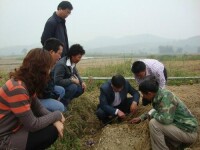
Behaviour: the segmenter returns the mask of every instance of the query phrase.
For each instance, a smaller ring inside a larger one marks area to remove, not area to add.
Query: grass
[[[66,118],[64,136],[64,138],[56,141],[56,143],[48,150],[64,150],[64,149],[76,150],[93,149],[85,145],[88,139],[94,140],[96,139],[91,139],[92,135],[96,134],[101,127],[101,125],[95,115],[96,108],[98,103],[99,89],[100,85],[106,81],[104,80],[94,80],[91,78],[90,80],[86,80],[87,87],[87,91],[81,97],[74,100],[72,102],[68,107],[68,111],[64,114]],[[91,61],[88,66],[87,61],[84,65],[84,61],[82,61],[78,64],[79,72],[82,76],[91,77],[89,76],[98,77],[110,77],[117,73],[119,73],[127,77],[131,77],[133,76],[130,70],[133,59],[129,58],[117,59],[117,63],[115,58],[108,58],[108,60],[103,59],[95,60],[88,60]],[[191,76],[200,76],[200,55],[196,56],[151,56],[148,58],[154,58],[159,60],[164,63],[166,67],[168,72],[168,76],[178,77]],[[167,85],[173,85],[190,84],[199,83],[200,81],[199,79],[190,80],[186,79],[184,80],[169,80]],[[0,72],[0,87],[7,81],[8,77],[7,73]],[[130,80],[131,84],[135,87],[136,85],[134,80]],[[98,137],[98,135],[95,136]]]

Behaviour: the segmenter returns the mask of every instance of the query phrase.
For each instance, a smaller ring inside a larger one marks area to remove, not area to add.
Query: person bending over
[[[148,118],[150,119],[149,124],[150,135],[151,141],[151,145],[153,150],[169,150],[170,145],[175,148],[183,148],[195,142],[197,138],[197,132],[198,124],[197,120],[190,111],[184,103],[175,95],[172,92],[165,89],[161,89],[157,83],[153,81],[148,80],[143,82],[139,85],[139,89],[142,93],[143,97],[152,102],[153,109],[137,118],[134,118],[129,122],[134,123],[138,123]]]

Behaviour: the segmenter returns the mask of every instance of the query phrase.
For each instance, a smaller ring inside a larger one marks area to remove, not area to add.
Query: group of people
[[[69,48],[67,32],[65,25],[65,20],[71,12],[73,8],[72,4],[67,1],[62,1],[58,6],[56,11],[47,21],[41,38],[42,48],[36,48],[29,51],[19,68],[10,73],[10,78],[0,89],[0,149],[17,149],[21,150],[25,149],[29,150],[34,149],[46,149],[55,142],[58,136],[63,137],[63,132],[65,119],[62,112],[66,111],[66,108],[71,100],[83,94],[86,89],[86,85],[79,75],[76,65],[81,59],[86,52],[80,44],[74,44]],[[150,104],[154,107],[148,112],[139,117],[131,119],[130,123],[139,123],[148,118],[152,148],[154,150],[169,149],[168,144],[175,146],[173,147],[187,146],[195,142],[197,138],[198,123],[197,120],[182,101],[165,87],[167,79],[167,73],[166,69],[162,63],[153,59],[141,59],[132,64],[131,70],[134,75],[135,79],[139,86],[139,91],[143,94],[142,103],[144,106]],[[134,114],[137,112],[140,96],[138,90],[134,89],[128,81],[122,75],[118,74],[112,77],[112,79],[104,83],[100,88],[99,104],[97,108],[96,114],[99,120],[107,124],[116,116],[120,119],[125,118],[127,114]]]

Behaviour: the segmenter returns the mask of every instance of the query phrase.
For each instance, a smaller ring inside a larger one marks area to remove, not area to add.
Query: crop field
[[[95,113],[98,102],[99,90],[100,85],[107,80],[95,80],[91,77],[110,77],[118,72],[126,77],[133,77],[133,76],[130,70],[132,62],[138,58],[116,57],[107,57],[105,58],[99,57],[84,59],[79,62],[77,66],[79,70],[80,76],[89,77],[89,80],[85,80],[87,86],[87,90],[83,95],[76,99],[75,98],[68,107],[68,111],[64,114],[66,118],[65,127],[64,138],[57,141],[49,150],[84,150],[88,149],[95,150],[120,150],[124,149],[129,150],[150,150],[151,148],[148,125],[148,121],[145,121],[139,124],[133,125],[128,122],[131,118],[136,117],[151,109],[151,105],[145,107],[139,104],[138,112],[133,116],[129,114],[124,121],[119,123],[115,119],[111,125],[104,126],[97,120]],[[173,80],[168,80],[167,86],[166,88],[170,90],[178,96],[188,107],[198,120],[200,123],[200,79],[177,79]],[[172,56],[164,57],[151,57],[148,58],[155,58],[163,62],[167,69],[169,77],[194,77],[200,76],[200,56],[188,56],[176,57]],[[2,86],[8,78],[8,72],[19,66],[22,60],[21,58],[0,58],[0,64],[7,63],[6,65],[0,65],[0,86]],[[200,150],[200,135],[197,141],[189,148],[193,150]],[[131,84],[137,89],[137,87],[134,80],[130,80]],[[19,63],[15,65],[8,65],[13,63]]]

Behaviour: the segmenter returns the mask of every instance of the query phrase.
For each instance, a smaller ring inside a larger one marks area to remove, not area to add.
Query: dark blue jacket
[[[67,60],[68,58],[66,57],[64,57],[58,61],[55,66],[53,70],[54,77],[54,81],[56,85],[58,85],[64,87],[64,88],[70,85],[71,84],[75,84],[71,81],[71,77],[74,75],[76,75],[78,78],[81,84],[82,82],[81,76],[80,78],[77,68],[76,69],[76,65],[73,69],[73,73],[72,75],[71,69],[70,67],[66,65]]]
[[[64,45],[63,54],[62,52],[62,57],[66,56],[67,53],[69,49],[67,33],[67,30],[65,24],[65,19],[63,19],[57,16],[56,12],[54,12],[52,16],[48,19],[45,25],[44,30],[41,37],[41,42],[43,46],[44,44],[44,43],[47,39],[52,37],[55,38],[59,39]]]
[[[100,87],[100,94],[99,98],[100,102],[100,108],[105,112],[109,114],[114,115],[116,110],[117,109],[113,107],[112,104],[113,103],[115,98],[115,94],[111,86],[111,81],[109,81],[105,83]],[[124,88],[120,91],[121,103],[126,100],[127,100],[127,94],[130,93],[128,94],[132,95],[132,99],[130,100],[137,102],[138,104],[140,96],[138,91],[133,88],[127,80],[126,81]]]

